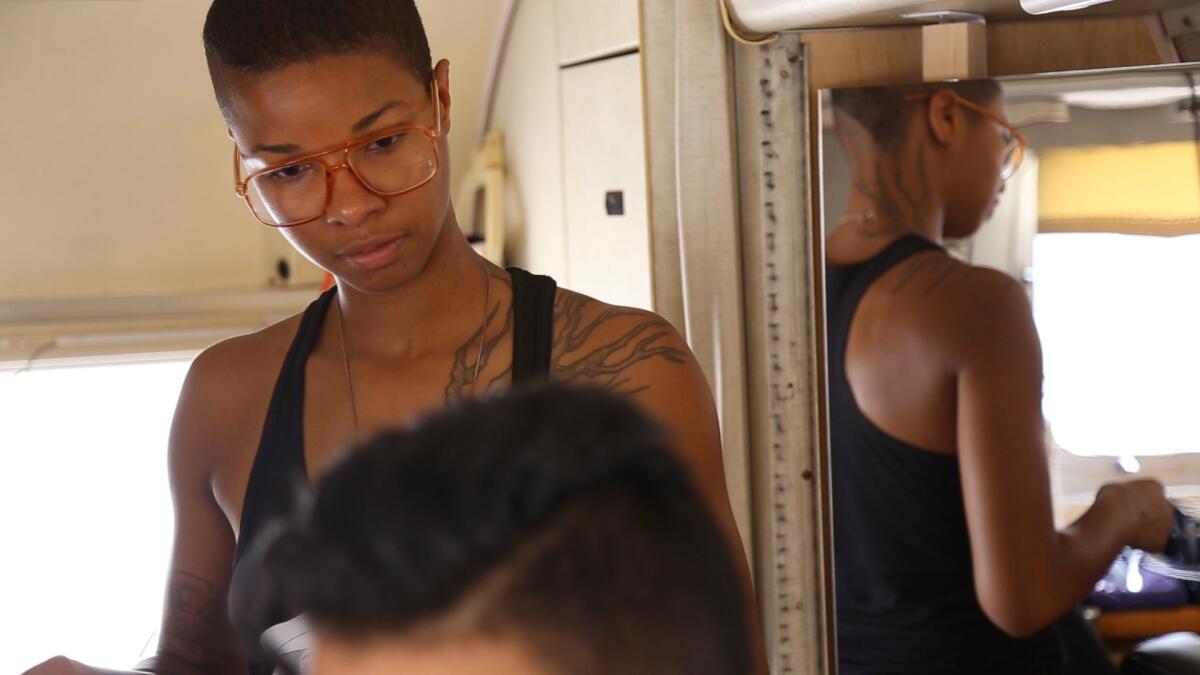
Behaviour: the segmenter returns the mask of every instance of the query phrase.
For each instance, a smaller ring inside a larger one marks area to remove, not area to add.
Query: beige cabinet
[[[564,208],[569,273],[573,289],[617,304],[652,309],[652,282],[646,189],[645,158],[639,54],[630,54],[562,69]]]
[[[638,0],[523,0],[513,15],[492,102],[491,126],[503,131],[507,146],[510,213],[506,217],[506,261],[554,277],[560,285],[610,303],[653,309],[652,260],[648,211],[642,65],[638,42],[640,26]]]
[[[556,0],[556,22],[558,38],[558,63],[563,66],[637,50],[639,43],[639,0]]]

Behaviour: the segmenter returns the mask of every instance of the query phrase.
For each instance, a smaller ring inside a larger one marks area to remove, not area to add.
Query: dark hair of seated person
[[[250,552],[254,583],[232,603],[235,622],[244,636],[257,636],[277,613],[304,614],[317,631],[346,637],[418,634],[447,640],[493,638],[518,642],[552,673],[655,673],[659,675],[729,675],[750,672],[745,604],[728,546],[682,464],[668,451],[665,433],[624,399],[601,391],[547,384],[461,404],[407,429],[380,435],[354,449],[319,481],[307,508]]]

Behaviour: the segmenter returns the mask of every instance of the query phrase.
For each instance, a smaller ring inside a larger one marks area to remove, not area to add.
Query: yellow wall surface
[[[1040,231],[1113,231],[1148,234],[1179,234],[1200,232],[1200,149],[1190,141],[1124,146],[1101,146],[1048,149],[1041,154],[1038,196]]]
[[[0,300],[63,296],[183,292],[264,286],[283,247],[278,234],[258,224],[232,192],[230,145],[209,84],[200,37],[207,0],[5,0],[0,3],[0,121],[0,204],[4,205],[0,234]],[[452,167],[463,167],[473,145],[483,83],[500,7],[500,0],[419,0],[435,58],[451,59],[454,124],[450,137]],[[318,274],[293,258],[296,282],[316,281]]]

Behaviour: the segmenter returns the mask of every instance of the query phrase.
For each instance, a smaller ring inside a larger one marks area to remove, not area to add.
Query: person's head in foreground
[[[458,406],[428,419],[414,428],[380,435],[359,447],[318,482],[311,506],[251,554],[255,572],[249,593],[234,599],[234,618],[245,636],[258,636],[276,611],[304,615],[317,633],[311,665],[313,675],[434,674],[552,675],[615,673],[734,675],[750,672],[744,599],[729,549],[684,468],[666,448],[665,433],[624,399],[596,390],[544,385]]]
[[[835,89],[832,94],[837,132],[853,166],[853,192],[847,214],[867,219],[866,227],[926,231],[928,224],[940,223],[944,237],[961,238],[972,235],[993,211],[1005,182],[1019,166],[1025,140],[1005,117],[1002,89],[995,80],[984,79],[904,85]]]

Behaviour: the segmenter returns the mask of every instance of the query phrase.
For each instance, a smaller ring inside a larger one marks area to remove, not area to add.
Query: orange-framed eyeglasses
[[[368,190],[380,196],[395,196],[416,190],[432,180],[440,168],[439,140],[442,134],[440,100],[436,80],[431,88],[435,109],[435,128],[410,125],[392,127],[255,171],[243,179],[241,173],[243,158],[238,147],[234,144],[234,186],[236,194],[245,200],[251,211],[260,222],[271,227],[293,227],[318,219],[328,210],[332,195],[334,173],[345,168]],[[341,163],[330,166],[320,159],[341,152]]]
[[[967,109],[979,114],[1004,128],[1009,135],[1006,141],[1004,160],[1000,174],[1002,181],[1010,178],[1020,166],[1027,143],[1026,137],[1010,123],[992,111],[955,94],[957,103]],[[930,99],[933,93],[913,93],[904,97],[908,101],[916,101]]]

